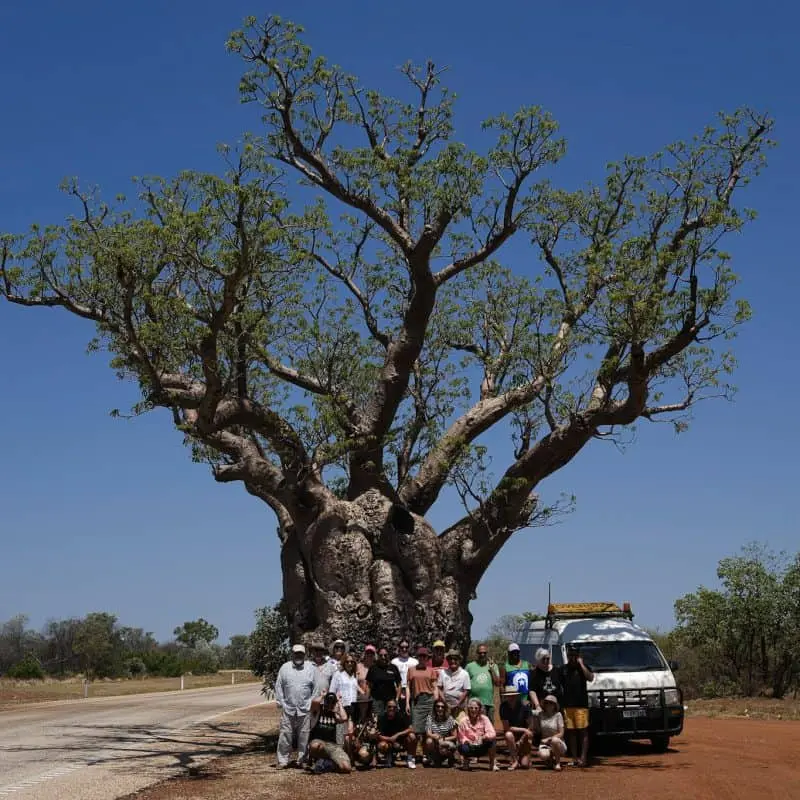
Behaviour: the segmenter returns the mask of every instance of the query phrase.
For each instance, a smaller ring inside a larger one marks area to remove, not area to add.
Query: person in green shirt
[[[494,724],[494,703],[495,687],[500,686],[500,680],[498,668],[488,657],[488,650],[486,644],[479,644],[476,653],[476,660],[467,664],[465,668],[470,678],[471,685],[469,697],[478,699],[484,707],[484,713]]]

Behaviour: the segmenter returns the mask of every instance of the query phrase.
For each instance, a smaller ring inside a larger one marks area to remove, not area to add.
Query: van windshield
[[[667,665],[656,646],[652,642],[642,641],[606,641],[602,642],[578,642],[580,654],[587,666],[596,672],[629,672],[663,670],[667,669]]]

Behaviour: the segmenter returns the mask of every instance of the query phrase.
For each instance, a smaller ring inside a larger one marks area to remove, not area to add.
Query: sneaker
[[[409,769],[416,769],[416,760],[414,756],[408,756],[407,761],[407,765]]]

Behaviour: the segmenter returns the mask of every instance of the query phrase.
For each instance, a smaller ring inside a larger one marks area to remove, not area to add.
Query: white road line
[[[0,797],[7,797],[18,792],[35,787],[39,784],[61,777],[81,769],[86,765],[82,763],[75,763],[52,770],[42,775],[13,784],[4,786],[0,786]]]

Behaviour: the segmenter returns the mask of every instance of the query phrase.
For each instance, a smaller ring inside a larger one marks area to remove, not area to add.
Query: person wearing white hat
[[[527,699],[529,695],[530,664],[527,660],[521,659],[519,643],[511,642],[508,647],[506,661],[500,668],[500,683],[502,688],[512,688],[517,690],[523,700]]]
[[[283,664],[279,670],[275,685],[276,704],[281,713],[277,751],[277,767],[281,769],[288,767],[293,743],[297,742],[297,761],[302,764],[306,760],[309,739],[312,701],[320,693],[317,671],[315,665],[306,659],[306,648],[300,643],[293,645],[291,652],[291,660]]]

